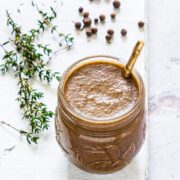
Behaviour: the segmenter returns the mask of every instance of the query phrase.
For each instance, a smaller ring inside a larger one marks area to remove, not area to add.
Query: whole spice
[[[87,37],[90,37],[92,35],[92,31],[91,30],[87,30],[86,33]]]
[[[84,7],[79,7],[78,11],[80,12],[78,13],[82,13],[84,9],[82,8]]]
[[[139,28],[143,28],[144,26],[144,22],[143,21],[139,21],[138,24]]]
[[[113,2],[113,6],[116,10],[117,9],[119,8],[121,4],[119,0],[114,0]]]
[[[112,38],[112,36],[108,34],[105,36],[106,41],[109,43],[111,42]]]
[[[94,21],[95,24],[98,24],[99,19],[97,18],[95,18]]]
[[[122,36],[126,36],[127,34],[127,30],[126,29],[122,29],[121,32],[121,33]]]
[[[100,21],[103,22],[104,22],[106,18],[104,14],[101,14],[99,17]]]
[[[115,13],[111,13],[110,17],[111,15],[111,19],[115,19],[116,18],[116,14]]]
[[[91,20],[88,16],[87,18],[85,18],[83,19],[84,27],[88,27],[91,26],[92,21]]]
[[[5,75],[8,71],[13,72],[18,82],[19,89],[18,94],[17,100],[19,103],[20,108],[23,112],[23,119],[25,119],[29,122],[30,130],[28,131],[18,129],[5,122],[1,122],[17,131],[22,135],[26,137],[28,143],[36,143],[39,138],[39,134],[43,131],[48,129],[49,125],[49,121],[54,114],[53,112],[48,110],[46,105],[42,101],[44,94],[31,86],[31,80],[37,76],[41,80],[46,82],[49,84],[55,79],[59,81],[60,79],[59,73],[53,72],[47,68],[47,64],[50,58],[53,54],[52,49],[50,49],[48,45],[39,44],[34,42],[41,33],[45,31],[46,28],[50,28],[51,33],[58,33],[60,40],[66,42],[68,50],[72,45],[74,39],[68,35],[62,34],[57,31],[57,26],[54,26],[51,24],[52,20],[56,18],[56,13],[52,7],[50,8],[53,15],[49,15],[41,10],[33,3],[31,4],[38,9],[38,13],[42,16],[42,20],[38,20],[38,27],[30,30],[26,33],[22,32],[22,28],[14,22],[14,21],[7,10],[7,26],[12,29],[11,37],[5,42],[0,45],[0,46],[4,52],[4,56],[3,57],[4,63],[0,65],[0,72]],[[12,50],[7,50],[6,46],[9,46],[12,45]],[[45,61],[45,57],[49,57],[47,61]]]
[[[79,30],[81,27],[81,23],[80,22],[76,22],[75,24],[75,28]]]
[[[83,15],[84,19],[85,18],[89,17],[89,12],[84,12]]]
[[[108,34],[112,36],[114,35],[114,30],[113,29],[109,29],[107,32],[107,34]]]
[[[92,28],[91,29],[92,34],[97,34],[98,30],[98,29],[94,27]]]

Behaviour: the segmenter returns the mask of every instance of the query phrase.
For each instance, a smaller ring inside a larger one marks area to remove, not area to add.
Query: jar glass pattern
[[[90,172],[101,173],[107,173],[115,171],[121,169],[127,165],[139,151],[143,143],[145,136],[145,130],[146,124],[144,116],[145,100],[145,93],[143,81],[140,75],[134,70],[133,70],[132,74],[137,84],[138,88],[139,95],[137,100],[135,104],[131,110],[121,116],[99,121],[87,118],[76,112],[70,107],[66,101],[64,94],[64,86],[69,75],[80,66],[93,62],[101,61],[105,62],[114,63],[124,67],[124,63],[119,60],[119,58],[108,56],[104,56],[95,56],[84,58],[78,61],[68,68],[64,73],[61,80],[58,90],[58,104],[56,110],[55,126],[56,130],[56,138],[58,143],[61,147],[67,157],[71,162],[77,166],[82,169]]]

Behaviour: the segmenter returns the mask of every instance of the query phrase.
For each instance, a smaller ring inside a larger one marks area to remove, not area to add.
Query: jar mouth
[[[97,55],[93,56],[90,56],[83,58],[78,61],[77,61],[68,68],[66,70],[63,74],[62,76],[58,90],[58,94],[61,101],[66,108],[66,109],[72,116],[76,118],[77,121],[79,121],[79,123],[83,125],[83,124],[87,125],[87,123],[88,123],[95,126],[98,125],[102,125],[104,126],[112,124],[119,122],[123,122],[126,118],[126,122],[128,118],[129,117],[133,114],[140,109],[139,106],[144,98],[144,86],[143,81],[141,77],[137,71],[134,68],[132,73],[134,80],[135,80],[138,87],[138,98],[135,103],[133,107],[125,113],[121,115],[117,115],[112,117],[104,118],[97,118],[101,120],[97,120],[96,118],[90,118],[78,112],[70,106],[67,102],[65,98],[64,87],[65,83],[68,78],[69,74],[71,74],[76,69],[84,64],[88,64],[88,62],[96,62],[100,61],[104,62],[108,62],[120,65],[123,67],[125,66],[125,63],[120,60],[119,58],[111,56],[101,55]]]

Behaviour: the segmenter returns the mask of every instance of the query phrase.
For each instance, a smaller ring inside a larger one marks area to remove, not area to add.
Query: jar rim
[[[59,85],[58,92],[58,96],[60,96],[62,103],[64,103],[65,106],[68,111],[72,116],[77,118],[75,123],[79,123],[81,125],[87,126],[91,126],[95,127],[99,125],[99,126],[108,127],[112,125],[114,126],[116,124],[120,122],[125,124],[130,123],[127,121],[127,117],[129,117],[133,114],[138,110],[140,109],[139,106],[139,105],[142,101],[144,98],[144,93],[145,95],[144,88],[144,84],[142,78],[138,72],[134,68],[132,72],[133,75],[138,84],[138,88],[139,94],[138,98],[133,107],[128,111],[122,115],[117,116],[110,118],[107,119],[109,120],[103,120],[103,118],[99,121],[92,119],[91,119],[88,117],[84,116],[73,109],[66,101],[64,94],[64,82],[66,82],[66,80],[71,69],[80,63],[87,60],[92,60],[93,58],[95,62],[97,58],[101,58],[104,62],[107,62],[109,58],[109,62],[113,60],[117,62],[115,63],[122,64],[120,65],[125,66],[125,64],[120,58],[112,56],[104,55],[93,55],[95,56],[91,56],[85,57],[77,61],[67,68],[63,74]],[[124,122],[125,118],[127,122]]]

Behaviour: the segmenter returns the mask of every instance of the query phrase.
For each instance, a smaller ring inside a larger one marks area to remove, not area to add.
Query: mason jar
[[[133,69],[132,75],[137,83],[138,91],[138,98],[133,108],[124,114],[114,118],[110,118],[105,120],[101,119],[101,121],[96,120],[84,117],[78,112],[74,111],[73,107],[69,106],[65,98],[64,86],[65,86],[67,78],[71,73],[84,64],[87,64],[91,62],[95,62],[99,60],[103,60],[103,62],[113,63],[117,64],[123,68],[125,64],[119,60],[119,58],[108,56],[93,56],[91,57],[83,58],[72,65],[65,71],[60,82],[57,94],[58,96],[58,104],[56,110],[55,126],[56,130],[56,138],[58,143],[64,152],[66,156],[73,164],[82,169],[90,172],[99,173],[107,173],[115,171],[121,169],[127,165],[136,155],[139,151],[143,143],[145,136],[145,130],[146,124],[144,116],[145,102],[145,93],[143,81],[141,77],[137,71]]]

